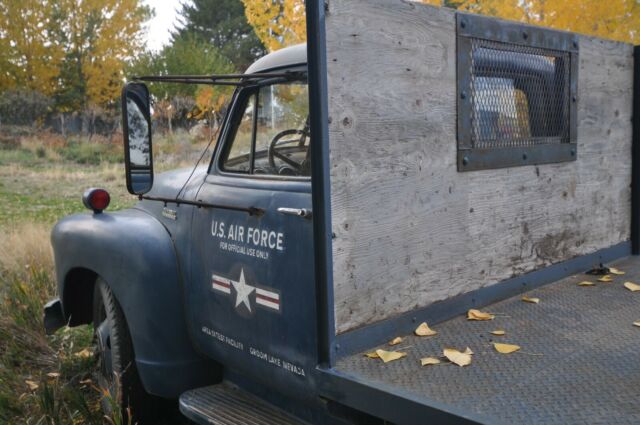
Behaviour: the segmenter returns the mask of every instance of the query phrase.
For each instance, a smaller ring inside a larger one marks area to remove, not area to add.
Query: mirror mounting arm
[[[264,215],[265,211],[264,209],[255,207],[243,207],[208,203],[200,201],[194,201],[178,199],[155,197],[143,195],[138,195],[139,200],[147,200],[164,202],[165,206],[169,203],[174,203],[178,206],[181,204],[197,206],[199,208],[213,208],[244,212],[245,212],[252,216],[260,216]]]

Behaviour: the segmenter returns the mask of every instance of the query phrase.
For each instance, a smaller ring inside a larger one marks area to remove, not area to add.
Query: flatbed
[[[601,423],[640,424],[637,394],[640,372],[637,363],[640,351],[640,329],[632,325],[640,319],[640,294],[634,294],[623,286],[624,281],[640,282],[640,257],[629,257],[614,263],[615,267],[625,271],[625,275],[615,277],[612,283],[597,282],[599,276],[577,274],[528,292],[524,295],[541,299],[539,304],[522,302],[522,294],[488,306],[481,310],[497,315],[493,321],[469,321],[463,315],[432,326],[439,334],[431,337],[404,336],[403,342],[392,348],[386,343],[337,360],[335,370],[356,380],[397,390],[429,404],[435,402],[469,414],[480,423],[559,423]],[[421,368],[419,359],[428,356],[440,357],[445,346],[462,350],[468,347],[474,352],[471,365],[463,367],[445,363]],[[381,360],[368,358],[363,354],[378,349],[406,351],[407,357],[385,364]],[[521,351],[510,354],[500,354],[492,347],[492,341],[520,345]],[[590,287],[577,286],[584,279],[597,283]],[[498,329],[506,330],[505,336],[493,336],[490,332]]]

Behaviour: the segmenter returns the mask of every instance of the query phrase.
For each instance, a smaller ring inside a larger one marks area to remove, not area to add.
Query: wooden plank
[[[447,298],[629,239],[630,219],[632,46],[588,37],[580,38],[578,160],[574,162],[460,173],[456,170],[456,45],[454,13],[450,10],[397,0],[331,0],[327,20],[332,206],[336,329],[339,333]]]

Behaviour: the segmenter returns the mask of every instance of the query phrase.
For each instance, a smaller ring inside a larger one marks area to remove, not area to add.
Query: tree
[[[245,7],[245,13],[249,22],[254,28],[257,35],[269,51],[274,51],[287,46],[304,42],[306,41],[306,23],[304,2],[301,0],[242,0]]]
[[[585,0],[578,2],[572,2],[564,0],[541,0],[516,2],[512,0],[465,0],[453,3],[460,10],[481,14],[494,16],[509,20],[538,25],[637,44],[640,39],[640,3],[636,0]],[[442,2],[435,0],[422,0],[426,3],[437,4]]]
[[[176,39],[172,45],[166,46],[160,53],[148,52],[140,56],[128,69],[128,76],[155,75],[173,75],[182,74],[195,75],[226,74],[234,72],[234,65],[212,45],[194,36],[187,35]],[[232,90],[226,86],[215,86],[165,83],[151,83],[150,88],[158,114],[167,120],[168,128],[172,127],[171,121],[175,118],[188,118],[192,116],[198,119],[206,117],[215,117],[229,98]],[[190,106],[196,105],[195,109]]]
[[[54,2],[39,0],[3,0],[0,4],[0,92],[13,88],[25,88],[38,91],[46,95],[50,95],[56,90],[56,79],[59,73],[59,66],[64,56],[63,48],[51,38],[51,31],[54,24],[52,20]]]
[[[123,75],[122,71],[125,60],[142,49],[142,25],[149,15],[148,9],[140,5],[140,0],[3,0],[0,4],[0,92],[12,88],[25,88],[38,91],[46,95],[53,95],[60,110],[81,109],[89,104],[106,105],[118,97]]]
[[[49,111],[52,103],[51,99],[40,92],[22,88],[16,89],[9,89],[0,94],[0,114],[1,124],[31,125],[37,122],[41,123],[43,119]]]
[[[54,12],[57,23],[55,33],[57,39],[64,48],[66,55],[61,69],[58,88],[56,95],[59,106],[64,109],[78,109],[86,107],[90,103],[98,105],[108,105],[118,98],[124,76],[123,71],[125,61],[142,50],[143,45],[142,34],[142,25],[150,16],[149,9],[141,5],[139,0],[57,0]]]
[[[579,2],[563,0],[536,0],[526,1],[504,0],[414,0],[422,3],[453,8],[479,14],[495,16],[500,18],[575,32],[637,44],[640,40],[640,2],[636,0],[584,0]],[[304,0],[242,0],[245,6],[245,11],[248,20],[268,50],[273,51],[305,40]]]
[[[264,47],[247,21],[242,2],[238,0],[193,0],[182,3],[179,18],[180,25],[173,35],[173,42],[185,37],[196,37],[215,46],[221,54],[230,60],[238,71],[244,71],[252,62],[265,53]]]
[[[170,45],[166,46],[159,52],[146,52],[138,57],[127,70],[127,77],[146,75],[200,75],[232,73],[234,69],[233,65],[216,47],[193,36],[186,36],[177,39]],[[150,92],[159,99],[168,99],[175,96],[182,96],[195,97],[199,86],[189,84],[151,83]]]

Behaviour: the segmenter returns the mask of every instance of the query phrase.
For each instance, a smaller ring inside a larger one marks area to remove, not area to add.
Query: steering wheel
[[[268,158],[269,164],[273,169],[277,169],[275,158],[277,158],[293,168],[298,173],[304,169],[306,160],[302,162],[297,162],[276,149],[277,144],[283,144],[298,143],[299,146],[303,146],[308,133],[304,130],[298,129],[288,129],[290,130],[285,130],[275,135],[270,143],[268,150]],[[285,136],[300,135],[300,137],[292,139],[282,140]]]

